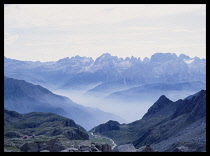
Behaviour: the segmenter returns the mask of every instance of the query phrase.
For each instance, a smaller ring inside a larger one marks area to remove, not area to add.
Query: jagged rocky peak
[[[147,57],[146,57],[143,59],[143,63],[147,63],[151,60]]]
[[[115,62],[119,61],[118,57],[116,56],[112,56],[112,55],[108,53],[105,53],[103,54],[97,58],[96,59],[94,63],[94,65],[100,65],[105,63],[108,64],[106,65],[111,64]]]
[[[70,58],[69,57],[65,57],[65,58],[58,60],[57,63],[61,63],[70,61]]]
[[[142,62],[141,58],[139,56],[137,60]]]
[[[201,97],[205,95],[206,95],[206,90],[203,89],[198,92],[185,98],[186,99],[192,99],[194,97]]]
[[[114,57],[110,54],[108,53],[103,53],[102,55],[98,57],[98,58],[102,59]]]
[[[71,57],[72,60],[84,60],[85,59],[93,61],[91,60],[93,60],[92,57],[82,57],[78,55]]]
[[[81,64],[85,65],[89,65],[95,61],[90,57],[82,57],[78,55],[72,57],[71,58],[67,57],[64,58],[59,60],[56,62],[57,64],[66,65],[83,65]]]
[[[183,60],[187,60],[192,59],[190,57],[184,54],[180,54],[179,57],[179,59]]]
[[[101,56],[97,57],[95,61],[97,62],[97,61],[101,60],[108,59],[112,58],[112,55],[108,53],[103,53]]]
[[[127,57],[126,56],[125,61],[130,61],[130,57]]]
[[[177,60],[178,58],[176,54],[174,53],[156,53],[152,55],[150,60],[152,61],[150,62],[164,62],[172,60]]]
[[[168,99],[165,95],[161,95],[157,101],[158,102],[162,102],[165,101],[163,102],[168,101],[172,101]]]
[[[131,56],[130,62],[134,63],[138,62],[142,62],[140,58],[141,57],[137,57]]]
[[[202,60],[198,57],[194,57],[194,59],[193,63],[200,63]]]
[[[131,61],[137,61],[137,58],[133,56],[131,56]]]
[[[77,55],[75,56],[74,56],[70,58],[71,57],[66,57],[62,59],[61,59],[57,61],[62,61],[75,60],[81,60],[86,59],[93,60],[92,57],[84,57]]]
[[[143,118],[147,118],[146,117],[155,115],[156,113],[160,113],[160,111],[166,108],[166,105],[167,107],[170,103],[174,102],[172,101],[165,96],[166,95],[161,95],[157,101],[149,108],[147,112],[143,117]],[[166,113],[167,115],[167,112]]]
[[[155,107],[159,109],[164,108],[167,104],[173,102],[164,95],[161,95],[157,101],[156,101],[152,107]]]
[[[190,116],[188,117],[190,121],[195,121],[199,119],[204,118],[206,115],[206,90],[202,90],[189,97],[184,99],[178,106],[176,110],[172,116],[171,119],[173,119],[181,115],[186,114],[190,114]]]

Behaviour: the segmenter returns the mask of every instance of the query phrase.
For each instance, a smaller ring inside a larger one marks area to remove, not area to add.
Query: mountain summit
[[[179,147],[183,147],[193,149],[193,151],[206,151],[206,90],[202,90],[188,98],[184,99],[173,102],[163,95],[152,105],[142,119],[133,122],[128,124],[122,124],[118,125],[118,129],[108,129],[107,127],[103,127],[109,123],[102,124],[92,129],[91,132],[96,134],[100,134],[109,137],[115,141],[118,146],[126,144],[131,143],[137,148],[144,146],[149,145],[154,149],[161,152],[171,152],[175,151]]]
[[[162,95],[148,110],[148,112],[142,117],[145,118],[152,117],[156,117],[158,115],[164,115],[164,116],[168,115],[169,111],[170,112],[172,111],[170,110],[172,106],[171,107],[171,103],[173,103],[172,101],[168,99],[165,95]]]
[[[105,53],[100,56],[94,61],[92,58],[76,56],[71,58],[67,57],[56,62],[41,62],[23,61],[5,58],[4,59],[4,66],[5,76],[6,76],[18,79],[22,79],[35,84],[39,84],[46,87],[48,86],[57,88],[70,88],[74,86],[78,88],[79,86],[83,85],[91,85],[99,83],[104,83],[109,82],[126,80],[127,85],[139,85],[153,83],[169,83],[172,81],[175,83],[187,82],[192,81],[197,81],[206,82],[206,59],[192,58],[188,56],[183,54],[178,57],[173,53],[156,53],[151,56],[151,59],[145,58],[142,63],[140,58],[133,57],[120,58],[112,55],[108,53]],[[61,80],[58,82],[57,80]]]

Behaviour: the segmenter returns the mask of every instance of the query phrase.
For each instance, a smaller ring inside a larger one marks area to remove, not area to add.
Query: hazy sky
[[[148,57],[157,52],[167,52],[179,54],[183,53],[192,57],[197,56],[201,58],[206,58],[206,4],[200,4],[124,4],[49,4],[12,4],[4,6],[4,36],[5,44],[4,55],[7,57],[21,60],[44,61],[56,61],[65,57],[70,57],[78,55],[83,56],[93,57],[94,59],[104,53],[109,53],[112,55],[121,57],[132,56],[143,58]]]

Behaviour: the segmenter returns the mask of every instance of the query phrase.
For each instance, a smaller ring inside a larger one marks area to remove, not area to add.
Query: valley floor
[[[93,134],[94,133],[89,133],[90,139],[92,142],[106,143],[110,145],[111,145],[112,149],[115,149],[113,148],[117,146],[115,142],[111,139],[105,136]]]

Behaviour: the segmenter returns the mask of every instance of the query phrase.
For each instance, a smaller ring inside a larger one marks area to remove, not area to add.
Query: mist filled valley
[[[25,61],[10,59],[5,57],[4,60],[5,76],[19,80],[23,80],[34,85],[39,85],[58,95],[67,97],[74,103],[87,107],[96,108],[100,110],[117,116],[122,119],[118,121],[126,123],[141,119],[142,117],[161,95],[164,95],[172,101],[176,101],[184,98],[190,95],[194,94],[202,89],[206,89],[205,79],[206,65],[205,67],[206,60],[196,57],[191,59],[189,56],[182,54],[178,56],[173,53],[156,53],[149,58],[144,58],[142,61],[140,58],[130,57],[123,59],[106,53],[95,59],[94,61],[93,58],[76,56],[71,58],[67,57],[63,59],[53,62],[39,62]],[[61,109],[67,105],[54,101],[50,102],[51,99],[46,97],[41,98],[41,102],[54,103],[52,107],[58,107]],[[103,121],[107,121],[112,118],[105,117]],[[92,119],[90,122],[95,123]],[[96,126],[97,121],[93,126]],[[7,102],[5,106],[7,109]],[[94,127],[89,127],[89,129]]]
[[[11,148],[10,139],[21,135],[16,133],[36,136],[36,139],[43,140],[58,137],[67,144],[63,147],[64,151],[70,144],[67,142],[71,141],[74,146],[79,148],[83,145],[76,146],[73,140],[80,140],[81,144],[85,140],[93,141],[110,142],[105,149],[97,149],[97,151],[129,150],[134,151],[142,151],[141,147],[154,151],[151,147],[143,146],[147,144],[152,144],[152,148],[159,151],[176,151],[180,145],[177,139],[184,140],[184,146],[188,147],[188,143],[191,142],[190,150],[205,151],[205,138],[206,134],[205,130],[206,78],[206,59],[201,59],[197,57],[191,58],[189,56],[182,54],[178,56],[173,53],[156,53],[149,58],[143,60],[133,57],[119,58],[108,53],[107,52],[94,60],[92,58],[76,56],[71,58],[67,57],[57,61],[47,62],[38,62],[17,60],[4,57],[4,100],[5,122],[5,146]],[[28,151],[29,146],[26,144],[15,146],[16,150]],[[22,139],[19,139],[18,144],[23,143]],[[95,149],[91,145],[91,151]],[[196,129],[191,132],[189,129]],[[10,131],[16,128],[16,131]]]
[[[100,96],[88,95],[84,94],[89,90],[70,90],[66,89],[66,90],[59,89],[57,90],[52,90],[52,92],[56,94],[65,96],[71,99],[75,102],[82,105],[89,107],[97,108],[106,112],[109,112],[115,114],[119,116],[125,120],[119,122],[129,123],[142,118],[143,116],[148,110],[157,100],[161,95],[164,95],[173,101],[176,101],[180,99],[183,99],[191,95],[196,93],[192,91],[182,91],[164,92],[165,94],[158,92],[154,94],[151,93],[143,96],[148,96],[147,100],[143,97],[142,97],[138,99],[125,99],[127,100],[120,98],[107,98],[105,93],[105,96]],[[107,96],[109,95],[108,93]]]
[[[4,152],[206,152],[206,9],[206,4],[199,4],[58,4],[4,4],[4,137]]]

